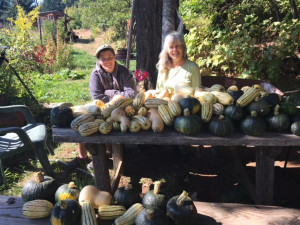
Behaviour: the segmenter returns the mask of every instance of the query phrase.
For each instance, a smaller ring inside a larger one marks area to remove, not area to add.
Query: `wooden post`
[[[111,192],[111,189],[109,172],[106,160],[106,151],[105,144],[88,144],[90,145],[86,145],[86,146],[90,153],[92,152],[92,158],[95,174],[94,174],[96,186],[97,188],[103,191]]]
[[[113,166],[115,172],[116,172],[119,166],[120,161],[123,161],[123,145],[121,144],[112,144],[112,150]],[[122,168],[120,172],[121,174],[123,173]]]
[[[254,203],[258,204],[269,205],[273,203],[274,183],[274,165],[275,157],[279,154],[281,150],[280,147],[272,147],[268,146],[270,147],[257,147],[256,152],[256,185],[255,183],[256,191],[256,202]]]
[[[127,48],[126,63],[126,68],[129,69],[131,49],[132,36],[133,26],[135,18],[134,13],[135,4],[135,0],[132,0],[132,6],[131,15],[129,31],[128,42]]]
[[[42,38],[41,23],[40,17],[38,15],[37,22],[39,32],[41,45],[43,45]],[[38,6],[37,0],[35,0],[36,6]]]

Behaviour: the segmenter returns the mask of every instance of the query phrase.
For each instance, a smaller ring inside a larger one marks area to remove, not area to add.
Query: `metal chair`
[[[45,148],[46,138],[46,126],[41,123],[37,123],[33,117],[32,113],[29,108],[24,105],[14,105],[12,106],[0,106],[0,113],[9,113],[20,112],[24,114],[26,121],[26,125],[22,127],[14,127],[0,128],[0,185],[2,184],[7,185],[6,181],[3,168],[3,160],[14,156],[23,152],[33,150],[35,154],[40,162],[46,174],[53,177],[53,172],[50,165],[47,153]]]

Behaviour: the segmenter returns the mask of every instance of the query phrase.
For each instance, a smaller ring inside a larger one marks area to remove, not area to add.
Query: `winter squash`
[[[263,101],[256,101],[251,103],[247,106],[247,110],[251,115],[251,111],[256,111],[258,117],[259,116],[267,116],[270,111],[270,106],[267,102]]]
[[[227,136],[231,134],[234,129],[234,125],[231,120],[230,118],[225,117],[222,115],[218,117],[213,117],[209,123],[208,126],[209,131],[213,134],[217,136]]]
[[[280,106],[279,112],[282,113],[289,115],[287,116],[292,116],[296,114],[297,110],[297,105],[295,103],[291,102],[282,102],[281,101]]]
[[[115,218],[114,225],[134,225],[135,223],[135,221],[138,215],[144,208],[142,204],[140,203],[136,203],[130,207],[124,214],[116,219]]]
[[[174,122],[174,127],[177,132],[188,135],[192,135],[200,132],[200,131],[202,127],[203,123],[200,117],[196,115],[192,114],[190,114],[189,109],[185,108],[184,111],[184,115],[182,116],[176,117],[175,121]]]
[[[75,182],[69,182],[69,184],[65,184],[61,185],[56,191],[55,194],[55,201],[57,202],[59,200],[64,200],[68,199],[73,200],[78,200],[79,196],[80,190],[74,183]]]
[[[151,108],[148,110],[147,117],[148,118],[150,122],[151,120],[151,125],[153,132],[157,133],[158,132],[162,132],[164,129],[164,122],[159,113],[158,114],[158,109],[156,108]]]
[[[76,225],[80,224],[81,218],[81,208],[77,201],[71,200],[64,200],[60,201],[60,199],[54,206],[54,207],[51,214],[50,220],[52,225]]]
[[[295,93],[293,94],[288,96],[286,100],[286,102],[293,102],[294,103],[298,106],[300,106],[300,93]]]
[[[166,203],[167,200],[165,195],[161,193],[160,194],[160,189],[163,182],[164,184],[165,180],[163,179],[154,182],[154,189],[147,192],[144,196],[142,200],[142,205],[146,208],[152,208],[157,207],[165,211]]]
[[[37,199],[35,200],[29,201],[24,203],[22,210],[22,212],[25,217],[35,219],[49,217],[51,214],[53,208],[53,204],[50,202],[46,200]]]
[[[166,225],[170,224],[169,218],[166,215],[163,210],[162,210],[158,208],[152,208],[148,209],[143,209],[138,215],[135,221],[135,225]]]
[[[83,201],[88,200],[90,201],[93,207],[93,208],[97,209],[99,205],[108,205],[110,204],[112,199],[112,195],[108,192],[104,191],[101,191],[94,186],[92,185],[87,185],[80,191],[79,200],[79,202]]]
[[[267,127],[266,120],[260,117],[257,117],[257,113],[255,111],[251,111],[251,116],[247,116],[243,121],[242,119],[241,126],[240,124],[242,132],[248,135],[255,136],[262,136],[265,131]]]
[[[65,104],[61,104],[60,106],[53,107],[50,113],[50,120],[52,124],[58,127],[70,127],[71,122],[73,119],[73,114],[72,110],[69,106]]]
[[[241,90],[234,91],[230,90],[229,92],[228,90],[228,94],[230,94],[234,100],[234,103],[236,103],[237,99],[242,96],[244,92]]]
[[[243,108],[237,105],[230,105],[226,107],[224,112],[225,116],[233,120],[233,121],[237,121],[241,120],[244,114],[244,112]]]
[[[274,109],[274,111],[273,115],[272,115],[267,118],[268,130],[276,132],[280,132],[287,131],[290,127],[290,121],[288,115],[287,115],[283,113],[279,113],[280,106],[278,105],[276,105]]]
[[[120,122],[120,126],[122,126],[122,125],[127,127],[128,129],[130,126],[130,120],[128,116],[127,118],[125,111],[120,108],[118,108],[114,109],[111,113],[111,119],[116,122]],[[123,100],[122,98],[121,100]]]
[[[31,180],[26,183],[22,189],[22,197],[25,202],[37,199],[41,199],[51,201],[49,202],[54,202],[54,196],[56,191],[58,187],[58,185],[54,178],[53,178],[49,176],[44,176],[43,172],[37,172]]]
[[[126,212],[126,208],[124,206],[120,205],[103,205],[98,207],[98,215],[101,220],[113,220],[121,216]]]
[[[295,135],[300,136],[300,122],[294,122],[293,124],[292,122],[291,128],[291,132]]]
[[[141,199],[138,192],[132,187],[132,184],[128,184],[124,187],[118,188],[115,193],[114,196],[114,198],[117,203],[118,204],[123,206],[126,208],[128,208],[135,203],[141,202]]]
[[[258,89],[254,87],[250,87],[249,89],[245,91],[243,95],[239,98],[237,99],[236,104],[242,107],[245,107],[246,106],[256,99],[260,94],[259,90]]]
[[[220,103],[215,103],[212,105],[213,109],[213,114],[217,116],[219,116],[223,114],[224,112],[224,106]]]
[[[81,221],[81,225],[97,225],[97,221],[95,211],[91,204],[92,203],[88,200],[87,200],[80,202],[80,205],[82,210]]]
[[[186,97],[188,98],[184,98],[179,101],[179,106],[180,104],[181,109],[185,109],[187,108],[189,110],[190,114],[196,114],[200,111],[201,107],[199,100],[196,98],[194,98],[190,96]]]
[[[274,93],[269,93],[271,94],[262,97],[261,100],[262,101],[264,101],[268,103],[271,107],[275,107],[276,105],[280,103],[280,98],[278,94]]]
[[[168,216],[174,221],[176,225],[189,225],[196,224],[194,223],[197,217],[197,211],[195,206],[193,202],[186,191],[183,191],[181,195],[178,195],[171,198],[167,203],[167,216]]]

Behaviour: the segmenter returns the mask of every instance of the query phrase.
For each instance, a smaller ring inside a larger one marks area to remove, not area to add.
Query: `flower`
[[[137,80],[142,81],[143,81],[149,76],[147,71],[143,72],[142,72],[138,70],[137,69],[134,73],[135,76]]]

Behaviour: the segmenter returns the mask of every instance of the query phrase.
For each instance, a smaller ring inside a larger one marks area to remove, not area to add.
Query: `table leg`
[[[265,147],[257,147],[256,152],[256,182],[255,186],[256,196],[256,204],[270,205],[273,203],[274,183],[274,165],[275,157],[280,153],[281,149],[280,147],[269,147],[263,146]]]
[[[91,153],[93,162],[94,171],[94,175],[96,186],[99,189],[103,191],[111,192],[111,189],[109,172],[106,160],[106,151],[105,144],[86,144],[86,146],[87,150]]]
[[[121,161],[123,161],[123,144],[112,144],[112,150],[113,166],[115,172],[116,172],[118,168],[120,160]],[[120,172],[122,175],[122,166]]]

